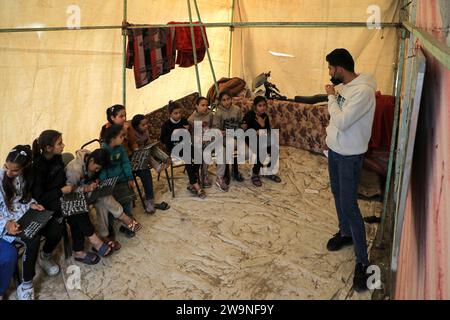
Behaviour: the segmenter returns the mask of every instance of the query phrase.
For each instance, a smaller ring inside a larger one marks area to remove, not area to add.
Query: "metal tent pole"
[[[210,28],[218,27],[247,28],[254,28],[258,27],[265,28],[285,28],[289,27],[298,28],[356,28],[367,28],[367,22],[225,22],[223,23],[205,23],[204,26]],[[41,31],[45,32],[50,31],[72,31],[116,29],[123,29],[124,26],[114,25],[112,26],[86,26],[74,29],[66,27],[52,27],[30,28],[6,28],[0,29],[0,33],[34,32]],[[173,24],[169,25],[165,24],[145,24],[133,26],[128,26],[127,29],[153,27],[158,28],[181,27],[185,27],[198,26],[198,24],[186,23],[182,23],[180,24]],[[399,28],[403,25],[399,23],[381,23],[381,28]]]
[[[231,75],[231,70],[232,52],[232,45],[233,39],[234,27],[230,27],[229,47],[229,52],[228,71],[228,76],[230,79]],[[229,22],[233,23],[234,21],[234,15],[235,1],[237,0],[232,0],[231,17],[231,21]]]
[[[126,64],[127,44],[127,31],[126,29],[122,29],[123,39],[123,52],[122,79],[122,103],[126,108]],[[123,23],[124,25],[127,21],[127,0],[123,0]]]
[[[216,77],[215,72],[209,50],[203,25],[200,28],[202,36],[208,59],[211,71],[213,78],[216,94],[217,97],[219,95],[219,91]],[[197,0],[194,0],[194,3],[200,25],[202,25],[200,14],[197,3]]]
[[[401,95],[404,67],[405,40],[406,36],[406,31],[402,29],[401,34],[400,45],[398,57],[398,61],[396,73],[395,93],[396,99],[392,132],[390,152],[388,168],[384,194],[383,209],[381,219],[379,240],[378,238],[377,246],[381,245],[385,229],[387,211],[388,209],[388,204],[390,188],[392,176],[392,170],[394,162],[397,138],[397,134],[399,115]]]
[[[189,15],[191,39],[192,43],[193,54],[195,66],[197,85],[199,94],[202,95],[201,88],[199,72],[198,68],[196,48],[194,30],[194,26],[192,22],[192,16],[190,0],[187,0],[188,9]],[[195,25],[198,26],[198,25],[199,24]]]

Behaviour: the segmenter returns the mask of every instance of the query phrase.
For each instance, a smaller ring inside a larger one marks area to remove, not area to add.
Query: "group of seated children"
[[[21,259],[20,284],[17,288],[17,298],[21,300],[34,300],[33,281],[36,263],[50,276],[57,275],[61,269],[52,257],[65,232],[66,222],[70,227],[70,231],[74,260],[90,265],[97,264],[101,259],[120,249],[121,245],[115,238],[113,224],[116,219],[121,223],[119,230],[128,237],[133,237],[142,227],[131,214],[132,200],[120,201],[114,194],[100,197],[93,202],[97,215],[97,231],[90,219],[89,212],[84,212],[73,215],[64,216],[61,203],[63,196],[77,192],[84,193],[88,199],[100,182],[117,176],[117,187],[135,188],[130,159],[134,151],[149,144],[148,125],[143,115],[134,116],[131,126],[126,120],[126,112],[123,106],[116,105],[107,109],[107,124],[102,127],[101,136],[101,147],[91,152],[87,149],[77,150],[75,158],[65,166],[62,156],[64,146],[62,134],[54,130],[44,130],[33,143],[32,149],[29,145],[17,145],[7,155],[4,167],[0,171],[0,301],[8,287],[18,261],[18,247],[24,247]],[[49,210],[53,212],[51,218],[37,235],[31,239],[21,236],[22,229],[18,222],[31,208],[37,211]],[[167,210],[170,206],[164,202],[157,204],[154,201],[152,180],[150,169],[135,171],[140,178],[145,191],[145,211],[152,215],[156,209]],[[151,161],[158,171],[169,165],[170,158],[156,146],[151,149]],[[86,237],[92,247],[90,251],[85,250]],[[41,237],[45,240],[40,251]]]
[[[21,282],[17,288],[17,298],[21,300],[34,300],[33,281],[36,263],[50,276],[58,275],[60,268],[53,258],[53,253],[63,237],[67,223],[70,229],[74,259],[92,266],[121,247],[114,234],[114,221],[118,220],[120,224],[119,231],[132,238],[143,226],[132,216],[132,200],[122,200],[114,194],[99,197],[92,203],[96,210],[97,224],[95,229],[88,212],[64,216],[61,204],[62,196],[76,192],[84,193],[88,198],[103,180],[117,177],[117,188],[136,188],[130,160],[134,152],[146,146],[151,146],[150,165],[159,172],[171,164],[171,153],[176,143],[170,138],[176,129],[192,129],[195,122],[201,121],[203,131],[213,127],[225,133],[226,129],[270,129],[269,117],[266,113],[267,102],[263,97],[255,97],[253,109],[243,117],[240,109],[232,103],[231,96],[224,91],[219,97],[220,105],[215,115],[209,110],[207,99],[202,97],[197,99],[195,112],[188,119],[184,118],[182,104],[175,102],[169,102],[169,119],[162,125],[160,140],[165,147],[166,153],[150,141],[148,121],[144,115],[135,115],[130,123],[126,121],[126,111],[123,105],[115,105],[107,109],[106,113],[108,122],[101,128],[101,147],[91,152],[85,149],[77,150],[75,158],[65,166],[62,157],[64,146],[62,134],[54,130],[44,130],[33,143],[32,149],[29,145],[18,145],[8,153],[4,166],[0,171],[0,301],[6,292],[18,261],[18,246],[23,248],[20,277]],[[31,209],[38,211],[49,210],[54,214],[35,238],[20,237],[22,230],[17,221]],[[195,196],[206,198],[204,187],[212,187],[207,164],[187,164],[186,169],[189,179],[189,189]],[[133,172],[140,178],[145,194],[145,211],[152,215],[156,209],[167,210],[170,206],[164,202],[157,204],[154,200],[152,177],[150,167]],[[216,184],[221,191],[228,191],[230,179],[226,164],[217,164]],[[260,171],[262,164],[259,158],[253,168],[252,181],[255,186],[261,186]],[[233,178],[240,183],[244,180],[235,161],[232,168]],[[265,176],[276,182],[282,182],[277,175]],[[91,246],[91,250],[85,250],[86,237]],[[45,239],[41,250],[41,237]]]
[[[177,102],[170,102],[168,106],[169,112],[169,119],[162,125],[160,139],[170,155],[177,141],[172,141],[172,133],[178,129],[189,129],[193,131],[194,123],[201,122],[201,125],[203,133],[210,129],[218,129],[225,136],[227,128],[233,130],[240,129],[246,130],[253,129],[258,133],[260,129],[270,133],[270,124],[269,117],[266,112],[267,106],[267,100],[263,97],[259,96],[254,99],[253,108],[243,116],[241,109],[232,103],[232,98],[230,94],[226,92],[222,92],[219,96],[219,103],[217,111],[213,114],[208,107],[208,100],[203,97],[198,97],[195,103],[196,109],[188,119],[183,117],[183,106]],[[205,198],[206,194],[203,188],[207,188],[212,186],[208,171],[208,164],[204,163],[200,164],[192,162],[185,165],[189,180],[189,184],[188,189],[195,195],[201,198]],[[219,189],[224,192],[228,191],[231,178],[229,167],[224,158],[223,161],[217,162],[216,177],[215,182]],[[259,157],[259,150],[251,150],[257,157],[256,162],[253,167],[251,180],[254,185],[258,187],[262,186],[260,171],[263,166],[262,161]],[[232,178],[238,182],[244,181],[243,175],[239,172],[238,161],[238,157],[234,157],[232,168]],[[270,174],[263,176],[280,184],[281,180],[277,175]],[[207,142],[203,142],[202,149],[206,148]],[[270,147],[268,147],[267,154],[271,153]],[[194,156],[194,149],[190,154]],[[224,148],[227,139],[224,139]],[[257,145],[259,145],[259,135],[258,137]]]

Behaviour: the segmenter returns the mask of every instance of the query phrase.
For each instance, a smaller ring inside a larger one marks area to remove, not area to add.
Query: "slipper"
[[[119,251],[121,249],[121,245],[120,242],[116,241],[113,241],[113,250],[115,251]]]
[[[96,248],[92,247],[92,251],[98,254],[102,257],[105,257],[113,253],[113,247],[114,243],[112,241],[108,242],[109,243],[103,242],[103,243],[98,251]]]
[[[169,204],[165,202],[161,202],[160,204],[155,204],[154,207],[156,209],[163,210],[167,210],[171,207],[170,206]]]
[[[251,178],[252,183],[257,187],[261,187],[262,185],[262,183],[259,177],[260,176],[253,175]]]
[[[135,232],[140,231],[138,230],[142,229],[142,225],[134,219],[132,219],[132,222],[128,225],[121,225],[130,231]]]
[[[126,227],[127,226],[122,225],[119,227],[119,231],[123,233],[124,233],[124,235],[128,238],[133,238],[135,236],[135,232]]]
[[[207,197],[205,191],[202,189],[201,189],[196,192],[196,196],[197,196],[202,199],[205,199]]]
[[[93,265],[97,264],[100,260],[101,259],[96,253],[92,252],[86,252],[86,256],[83,258],[76,257],[74,258],[76,261],[81,262],[88,265]]]
[[[279,176],[275,175],[266,175],[268,176],[264,176],[264,177],[273,181],[277,183],[281,183],[281,178]]]
[[[115,252],[121,249],[121,245],[119,241],[115,240],[115,237],[107,236],[109,237],[105,237],[103,240],[109,244]],[[112,246],[111,244],[112,243]]]
[[[242,175],[242,174],[238,172],[234,174],[233,175],[233,179],[237,181],[238,182],[243,182],[245,180]]]

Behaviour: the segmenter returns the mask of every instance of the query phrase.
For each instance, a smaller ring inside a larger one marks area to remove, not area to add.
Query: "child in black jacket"
[[[75,189],[66,185],[66,176],[64,170],[64,165],[61,154],[64,148],[64,144],[62,140],[62,134],[54,130],[45,130],[41,134],[33,143],[33,164],[34,180],[32,188],[32,194],[35,199],[48,210],[55,211],[52,217],[42,231],[42,234],[45,238],[45,242],[41,253],[38,260],[38,264],[45,270],[48,275],[53,276],[59,273],[59,266],[52,258],[52,253],[59,243],[62,237],[63,231],[60,197],[64,194],[70,193]]]
[[[186,118],[182,117],[183,107],[180,103],[176,102],[169,102],[169,113],[170,117],[163,125],[161,129],[161,133],[160,138],[161,142],[166,146],[167,152],[171,155],[172,151],[175,146],[176,142],[171,140],[172,134],[175,130],[180,129],[189,129],[190,127],[189,123]],[[191,158],[185,165],[186,169],[189,179],[189,183],[188,190],[192,192],[199,197],[203,199],[206,197],[206,193],[201,187],[199,183],[200,179],[199,172],[201,164],[194,164]],[[193,149],[191,154],[193,157]]]
[[[257,96],[254,100],[252,110],[246,113],[243,119],[242,126],[245,130],[252,129],[257,132],[258,140],[258,145],[257,149],[252,151],[257,154],[257,161],[253,168],[252,182],[255,186],[260,187],[263,185],[260,179],[260,170],[263,165],[260,158],[259,153],[259,135],[263,132],[259,130],[265,130],[269,137],[270,135],[270,130],[271,130],[269,117],[266,112],[267,106],[267,102],[265,98],[261,96]],[[266,175],[263,176],[275,182],[280,183],[281,181],[280,177],[276,175]],[[269,145],[267,148],[267,152],[270,156],[271,153],[271,149]]]

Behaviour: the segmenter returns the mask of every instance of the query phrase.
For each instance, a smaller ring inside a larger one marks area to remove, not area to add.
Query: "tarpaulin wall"
[[[448,197],[450,191],[450,71],[423,48],[427,59],[427,65],[417,131],[410,185],[405,212],[397,274],[395,295],[395,299],[450,299],[450,203]],[[417,18],[416,25],[425,29],[437,39],[450,45],[449,39],[450,11],[450,2],[446,0],[421,0],[416,3]]]

